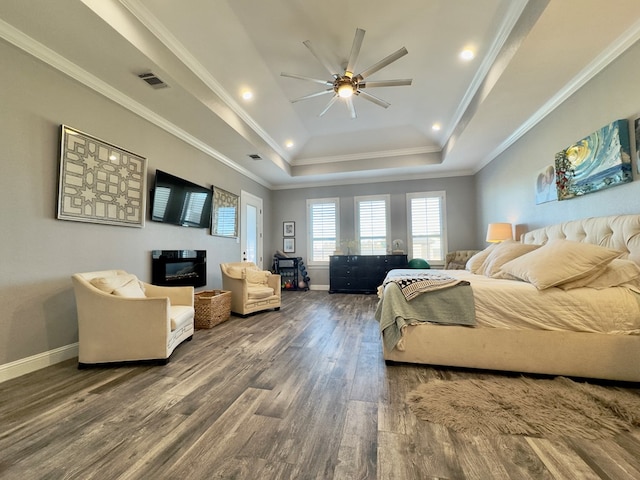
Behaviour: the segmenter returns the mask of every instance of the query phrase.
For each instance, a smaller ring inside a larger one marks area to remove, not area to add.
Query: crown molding
[[[485,56],[465,94],[461,100],[457,108],[446,132],[444,138],[450,138],[453,134],[457,125],[461,122],[462,118],[482,84],[508,38],[513,28],[522,14],[527,4],[527,0],[518,0],[509,3],[507,13],[500,27],[499,31],[486,56]]]
[[[121,4],[126,8],[190,70],[204,83],[237,115],[283,159],[289,163],[288,154],[236,101],[211,74],[171,32],[138,0],[120,0]]]
[[[395,182],[417,180],[427,180],[439,178],[448,178],[468,176],[472,176],[476,173],[471,170],[455,171],[450,171],[434,172],[422,174],[404,174],[379,176],[355,178],[348,178],[340,180],[333,179],[329,180],[309,182],[303,182],[291,184],[276,184],[271,187],[272,190],[285,190],[328,187],[338,186]]]
[[[499,145],[485,157],[477,166],[474,173],[478,172],[494,159],[505,151],[564,102],[621,55],[640,39],[640,20],[638,20],[606,49],[583,69],[558,92]]]
[[[441,153],[440,147],[415,147],[411,148],[359,153],[331,156],[314,157],[295,159],[291,162],[292,167],[307,165],[314,165],[320,163],[332,163],[347,162],[371,159],[376,158],[383,158],[425,154],[432,153]]]
[[[268,182],[240,166],[220,152],[204,142],[198,139],[141,104],[75,64],[59,54],[0,19],[0,37],[29,54],[68,76],[127,109],[135,114],[159,127],[197,149],[247,177],[268,188],[272,187]]]

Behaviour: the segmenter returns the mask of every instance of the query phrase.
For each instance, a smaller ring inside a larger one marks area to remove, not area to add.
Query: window
[[[365,255],[385,255],[387,252],[387,246],[389,242],[387,237],[388,227],[389,195],[381,196],[355,197],[356,212],[357,232],[360,254]]]
[[[444,263],[445,227],[444,223],[445,199],[445,192],[439,192],[413,193],[407,194],[407,203],[409,232],[410,254],[411,258],[420,258],[435,263]]]
[[[313,264],[325,263],[329,262],[329,256],[332,255],[337,248],[338,229],[339,221],[339,198],[328,198],[326,199],[307,199],[307,206],[309,231],[308,242],[309,240],[308,250],[309,254],[308,263]]]

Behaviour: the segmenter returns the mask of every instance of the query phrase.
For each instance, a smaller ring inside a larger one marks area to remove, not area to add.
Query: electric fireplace
[[[201,287],[206,285],[206,250],[152,250],[152,284],[162,286],[186,286]]]

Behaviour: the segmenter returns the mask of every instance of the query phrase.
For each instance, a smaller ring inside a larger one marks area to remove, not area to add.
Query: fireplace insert
[[[152,283],[156,285],[165,286],[186,286],[201,287],[206,285],[206,250],[152,250]]]

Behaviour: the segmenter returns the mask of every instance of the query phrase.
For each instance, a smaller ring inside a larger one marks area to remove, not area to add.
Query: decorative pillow
[[[145,298],[144,287],[135,275],[131,274],[127,274],[125,275],[115,275],[107,277],[97,277],[90,280],[90,283],[101,291],[118,296],[136,298]]]
[[[116,296],[131,298],[146,298],[143,288],[141,288],[140,282],[136,280],[132,280],[123,286],[115,289],[114,288],[113,295]]]
[[[507,262],[539,248],[539,245],[525,244],[512,240],[508,240],[498,244],[489,254],[479,269],[477,273],[494,278],[514,278],[501,272],[501,267]]]
[[[244,275],[246,267],[243,267],[231,266],[227,268],[227,274],[232,278],[238,278],[236,279],[244,278]]]
[[[640,266],[633,261],[620,259],[614,259],[606,266],[602,272],[598,271],[594,275],[590,275],[586,277],[561,284],[556,286],[565,290],[582,287],[586,287],[598,289],[602,289],[619,286],[631,282],[637,281],[640,277]]]
[[[251,269],[246,269],[246,278],[248,283],[252,284],[267,285],[267,280],[271,273],[268,271],[259,270]]]
[[[622,252],[592,244],[556,239],[550,241],[545,245],[533,251],[508,262],[502,266],[502,271],[532,284],[540,290],[583,278],[600,272],[615,258],[620,256]]]
[[[489,255],[494,249],[498,247],[499,243],[493,243],[488,247],[472,256],[467,262],[465,268],[472,273],[476,274],[482,266],[484,262]]]

